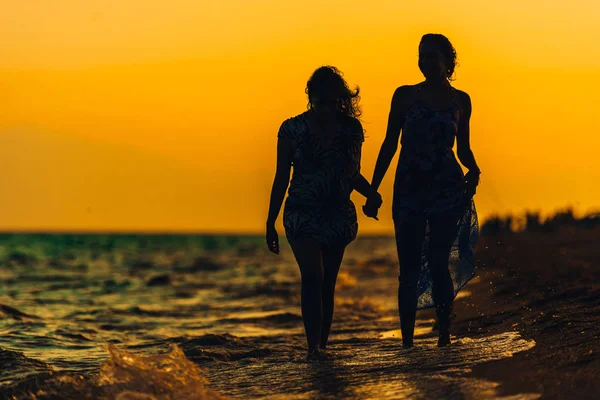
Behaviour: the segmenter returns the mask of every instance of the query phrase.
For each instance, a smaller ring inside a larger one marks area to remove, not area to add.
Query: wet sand
[[[536,346],[525,352],[518,353],[510,358],[474,366],[471,376],[501,382],[497,390],[499,394],[506,395],[527,392],[540,393],[544,399],[587,399],[598,398],[600,385],[600,229],[566,228],[559,232],[549,233],[521,233],[481,237],[477,247],[478,278],[468,286],[472,296],[457,300],[456,307],[457,318],[453,330],[454,335],[476,338],[508,331],[518,331],[523,338],[536,341]]]

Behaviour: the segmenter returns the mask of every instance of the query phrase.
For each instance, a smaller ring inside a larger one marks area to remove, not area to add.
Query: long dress
[[[445,109],[433,109],[416,100],[409,109],[402,129],[401,150],[395,179],[392,212],[395,222],[417,216],[427,219],[437,216],[458,216],[458,229],[449,257],[449,267],[454,289],[454,296],[475,276],[474,249],[478,236],[478,219],[472,194],[465,190],[464,175],[453,151],[461,111],[456,101],[456,90],[452,88],[454,95],[453,105]],[[418,296],[417,309],[434,307],[432,293],[432,277],[428,266],[427,255],[429,239],[429,227],[427,226],[421,254],[421,263],[417,291]],[[421,90],[417,85],[416,90]]]
[[[357,119],[340,114],[336,127],[336,132],[331,145],[324,146],[310,127],[308,111],[283,122],[277,137],[292,141],[294,149],[292,164],[293,173],[284,208],[283,218],[287,241],[291,242],[295,240],[307,238],[315,240],[325,246],[345,246],[356,238],[358,227],[356,209],[349,197],[353,189],[352,182],[360,172],[360,159],[362,143],[364,139],[362,125]]]

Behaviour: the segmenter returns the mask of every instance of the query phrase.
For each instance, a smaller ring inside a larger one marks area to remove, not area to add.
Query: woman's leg
[[[417,285],[420,272],[422,247],[425,234],[425,219],[420,217],[414,217],[402,220],[394,220],[397,249],[400,267],[398,297],[398,303],[403,343],[404,348],[412,347],[416,315],[417,299]]]
[[[346,246],[329,246],[323,249],[323,259],[324,277],[321,292],[323,311],[323,316],[320,340],[320,348],[325,349],[327,344],[334,312],[334,296],[336,281],[343,257]]]
[[[449,270],[449,257],[452,246],[457,234],[458,226],[458,217],[452,216],[438,216],[430,219],[429,223],[430,227],[430,234],[428,262],[432,277],[433,283],[432,292],[435,305],[439,329],[439,337],[438,346],[442,347],[450,344],[450,336],[449,332],[454,294],[454,289]]]
[[[317,241],[310,239],[300,239],[289,242],[301,272],[301,307],[304,325],[307,338],[309,355],[317,350],[321,332],[323,314],[321,293],[323,278],[322,245]]]

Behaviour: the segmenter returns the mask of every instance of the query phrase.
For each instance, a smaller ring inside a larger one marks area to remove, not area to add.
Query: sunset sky
[[[351,86],[360,85],[366,138],[363,149],[362,173],[370,180],[385,129],[391,97],[397,85],[418,83],[422,77],[417,66],[417,48],[422,33],[445,33],[457,49],[459,62],[454,86],[469,93],[473,102],[472,147],[482,171],[482,182],[475,200],[481,217],[536,208],[546,213],[571,204],[581,214],[600,209],[600,126],[599,122],[600,66],[600,3],[596,0],[497,1],[461,0],[444,1],[272,0],[40,0],[4,2],[0,20],[0,163],[1,173],[0,230],[59,230],[263,232],[275,166],[276,134],[281,121],[306,110],[305,82],[316,67],[328,64],[340,67]],[[394,161],[381,187],[384,200],[379,222],[360,217],[361,232],[390,232]],[[359,194],[352,195],[358,208],[364,203]]]

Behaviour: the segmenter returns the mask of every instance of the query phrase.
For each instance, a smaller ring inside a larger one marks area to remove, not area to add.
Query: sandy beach
[[[598,229],[565,228],[557,232],[547,233],[520,233],[483,236],[477,246],[478,280],[469,285],[471,296],[456,302],[457,318],[454,325],[454,334],[473,337],[511,330],[518,331],[524,338],[535,340],[536,346],[526,352],[516,354],[510,358],[473,367],[472,375],[502,382],[499,391],[506,395],[528,391],[542,394],[542,398],[554,399],[567,398],[596,398],[600,385],[598,378],[600,371],[600,248],[597,244],[600,234]]]

